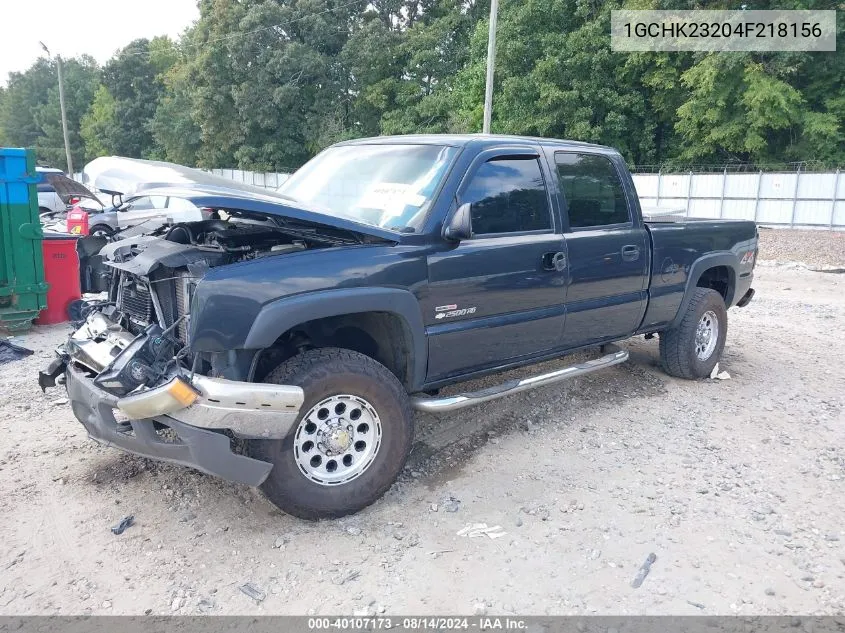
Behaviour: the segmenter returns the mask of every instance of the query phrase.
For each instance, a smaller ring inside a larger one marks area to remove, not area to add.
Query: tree
[[[192,99],[192,91],[193,85],[190,79],[190,64],[184,59],[175,63],[162,77],[165,89],[156,109],[151,125],[152,133],[163,159],[180,164],[191,165],[197,164],[197,158],[202,146],[202,131],[195,117],[194,103]]]
[[[11,73],[5,96],[0,107],[0,135],[5,136],[5,142],[12,145],[35,148],[38,161],[66,169],[66,159],[62,129],[56,66],[54,61],[40,58],[24,73]],[[90,104],[99,79],[99,70],[94,60],[89,57],[63,60],[64,87],[71,153],[75,164],[84,164],[86,157],[84,143],[79,134],[80,121]]]
[[[114,153],[135,158],[155,158],[161,155],[152,131],[152,122],[160,100],[165,92],[164,76],[178,58],[172,42],[164,36],[152,40],[140,39],[133,41],[108,62],[103,70],[103,84],[114,100],[115,125],[105,125],[101,131],[110,135],[100,141],[104,147],[113,148]]]
[[[90,158],[119,153],[115,141],[119,134],[119,127],[117,118],[116,103],[114,98],[105,86],[100,85],[95,93],[93,101],[88,111],[81,121],[80,134],[84,141],[87,154]]]
[[[6,89],[2,86],[0,86],[0,113],[2,113],[4,108],[4,104],[6,97]],[[5,131],[3,127],[0,127],[0,147],[8,145],[9,143],[6,139]]]

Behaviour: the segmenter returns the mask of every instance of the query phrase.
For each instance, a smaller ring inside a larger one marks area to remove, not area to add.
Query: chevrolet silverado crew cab
[[[558,140],[482,135],[427,135],[363,139],[333,145],[301,168],[276,192],[256,194],[214,185],[162,189],[157,195],[180,197],[216,212],[211,219],[163,226],[150,234],[106,244],[101,253],[113,273],[107,300],[85,306],[84,321],[40,378],[42,388],[64,382],[73,412],[93,439],[143,456],[183,464],[232,481],[258,486],[281,510],[303,518],[336,517],[360,510],[380,497],[400,473],[413,444],[413,411],[445,412],[623,363],[629,355],[611,343],[637,335],[658,335],[661,361],[669,375],[691,379],[708,376],[721,356],[727,332],[727,308],[749,303],[758,234],[753,221],[644,221],[632,179],[620,154],[612,148]],[[480,376],[557,357],[582,349],[599,350],[594,359],[475,392],[440,397],[439,388]]]

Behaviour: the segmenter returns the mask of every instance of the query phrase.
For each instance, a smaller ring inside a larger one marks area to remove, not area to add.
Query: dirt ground
[[[37,351],[32,357],[0,366],[0,608],[0,614],[412,614],[840,614],[845,612],[845,365],[845,276],[765,263],[757,269],[757,297],[746,309],[731,309],[728,341],[721,366],[731,379],[690,382],[669,378],[658,369],[657,339],[627,341],[631,361],[606,372],[449,415],[417,415],[417,442],[408,468],[386,497],[357,516],[312,524],[281,514],[253,488],[225,483],[197,472],[129,456],[91,442],[56,389],[42,395],[34,378],[68,330],[63,326],[36,328],[14,341]],[[474,522],[503,528],[501,538],[458,536],[457,531]],[[652,552],[657,557],[640,588],[630,586],[640,567]],[[108,529],[130,513],[137,522],[118,537]],[[259,591],[256,600],[239,589],[247,582]]]

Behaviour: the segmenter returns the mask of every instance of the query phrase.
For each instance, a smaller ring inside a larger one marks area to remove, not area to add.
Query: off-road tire
[[[270,501],[286,513],[305,519],[337,518],[359,511],[380,498],[392,486],[405,464],[413,442],[413,418],[407,393],[397,378],[385,367],[370,357],[350,350],[337,348],[322,348],[304,352],[281,364],[263,380],[267,383],[296,385],[302,387],[305,397],[300,416],[288,436],[280,440],[251,440],[246,448],[252,457],[273,463],[273,468],[261,488]],[[377,411],[382,427],[381,444],[372,463],[357,477],[349,482],[328,486],[311,481],[299,470],[294,455],[294,441],[297,427],[302,417],[314,406],[326,398],[339,394],[351,394],[365,399]]]
[[[659,345],[661,364],[665,372],[671,376],[688,379],[697,379],[709,376],[722,355],[727,333],[727,311],[723,298],[717,291],[706,288],[695,288],[682,320],[677,327],[659,333]],[[718,323],[718,335],[715,348],[706,360],[699,359],[696,353],[696,334],[699,322],[707,311],[715,313]]]

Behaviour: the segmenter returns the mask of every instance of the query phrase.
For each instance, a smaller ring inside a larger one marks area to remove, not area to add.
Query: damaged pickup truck
[[[623,363],[629,354],[611,344],[635,335],[658,336],[662,365],[670,375],[692,379],[708,376],[722,353],[727,331],[727,308],[748,304],[757,249],[757,227],[750,221],[644,221],[631,177],[620,154],[611,148],[557,140],[469,135],[388,137],[345,142],[325,150],[291,177],[277,193],[257,194],[204,185],[159,191],[215,211],[213,219],[163,226],[152,234],[110,243],[102,253],[112,273],[107,300],[86,306],[84,324],[72,335],[40,379],[42,387],[65,384],[73,411],[93,439],[140,455],[186,465],[229,480],[259,486],[280,509],[303,518],[337,517],[357,511],[379,498],[399,475],[413,444],[413,411],[446,412]],[[598,350],[594,359],[475,392],[440,395],[439,388],[480,376],[557,357],[582,349]]]

